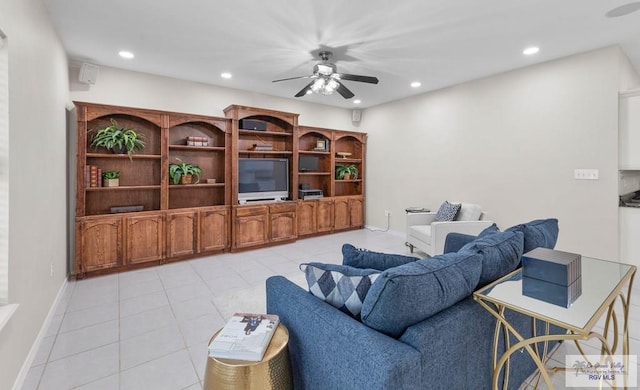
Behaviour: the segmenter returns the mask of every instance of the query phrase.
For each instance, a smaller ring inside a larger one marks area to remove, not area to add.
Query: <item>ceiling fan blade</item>
[[[336,88],[337,92],[341,94],[346,100],[355,96],[348,88],[338,81],[336,80],[337,81],[339,85],[337,89]]]
[[[378,84],[379,80],[375,77],[358,75],[346,74],[341,73],[340,76],[339,74],[341,80],[345,80],[361,82],[369,83],[374,84]]]
[[[286,81],[290,80],[301,79],[313,77],[312,75],[308,76],[302,76],[287,78],[275,80],[271,81],[274,82]]]
[[[315,81],[315,80],[308,84],[294,96],[297,97],[301,97],[307,94],[307,92],[308,92]]]

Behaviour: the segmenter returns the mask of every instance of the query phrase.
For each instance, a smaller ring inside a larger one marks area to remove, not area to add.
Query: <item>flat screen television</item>
[[[238,197],[239,203],[244,203],[248,201],[286,200],[289,196],[289,163],[288,159],[269,158],[238,158]]]
[[[299,172],[317,172],[319,169],[319,156],[313,156],[299,155]]]

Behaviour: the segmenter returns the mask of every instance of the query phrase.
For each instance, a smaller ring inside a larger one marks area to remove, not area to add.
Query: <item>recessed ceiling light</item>
[[[540,47],[533,46],[531,47],[529,47],[523,50],[523,54],[526,55],[532,55],[538,53],[540,49],[538,48]]]
[[[228,72],[222,72],[220,76],[225,79],[229,79],[232,78],[232,74]]]
[[[132,52],[126,51],[121,51],[117,54],[123,58],[128,59],[132,59],[134,58],[134,54]]]
[[[633,2],[615,8],[607,12],[605,15],[610,18],[624,16],[634,12],[640,10],[640,2]]]
[[[307,90],[306,94],[311,94],[314,92],[310,89],[308,90]]]
[[[421,86],[421,83],[419,81],[415,81],[411,83],[410,86],[414,88],[417,88]]]
[[[361,100],[357,99],[352,102],[355,104],[360,104],[361,102]]]

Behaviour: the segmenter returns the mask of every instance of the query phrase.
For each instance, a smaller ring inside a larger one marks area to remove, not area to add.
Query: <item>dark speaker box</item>
[[[239,121],[239,129],[253,130],[266,131],[267,129],[267,123],[263,121],[248,119],[243,119]]]

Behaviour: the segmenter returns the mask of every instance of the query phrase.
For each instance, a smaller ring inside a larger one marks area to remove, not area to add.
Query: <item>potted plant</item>
[[[199,166],[183,162],[181,159],[177,158],[176,159],[179,163],[177,164],[173,163],[169,165],[169,176],[171,177],[173,184],[193,184],[197,184],[200,180],[200,176],[202,172],[201,168]],[[196,177],[196,181],[193,183],[193,178],[194,174]]]
[[[119,186],[119,182],[120,172],[118,171],[106,171],[102,173],[103,185],[105,187],[117,187]]]
[[[356,180],[358,176],[359,172],[357,168],[354,164],[348,165],[336,165],[336,179],[341,180]]]
[[[115,153],[124,154],[128,154],[130,159],[134,151],[145,147],[145,144],[143,140],[144,135],[135,131],[135,130],[119,126],[117,122],[113,119],[111,119],[111,125],[101,129],[98,129],[92,138],[91,147],[103,147]]]

